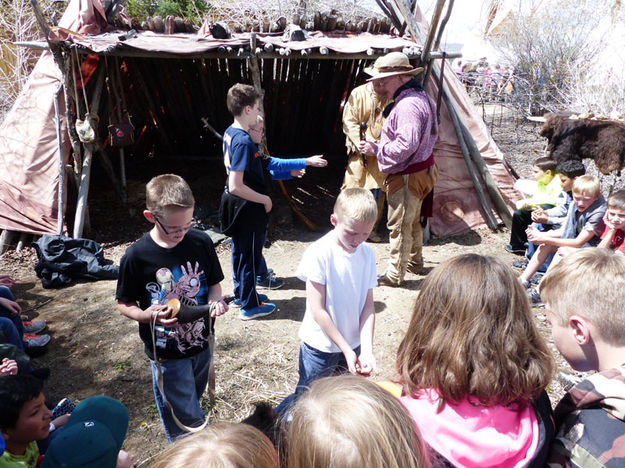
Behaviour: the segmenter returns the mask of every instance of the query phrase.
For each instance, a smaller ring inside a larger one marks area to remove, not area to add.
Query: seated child
[[[73,411],[61,433],[53,438],[46,452],[41,468],[132,468],[133,465],[127,452],[121,449],[126,436],[129,419],[128,411],[122,403],[115,399],[105,396],[93,396],[81,401]]]
[[[406,333],[398,348],[396,368],[403,391],[400,400],[411,414],[424,441],[430,446],[433,466],[498,467],[544,466],[553,432],[550,403],[545,389],[550,382],[554,366],[553,358],[537,327],[524,291],[512,269],[498,259],[474,254],[465,254],[446,261],[432,271],[424,280]]]
[[[36,441],[46,439],[53,427],[62,427],[70,416],[65,415],[51,421],[52,413],[45,404],[45,399],[42,389],[42,382],[35,377],[20,375],[2,375],[0,379],[0,432],[5,443],[5,451],[0,460],[0,468],[35,468],[39,457],[39,451]]]
[[[608,248],[624,254],[625,252],[625,190],[619,190],[608,197],[606,214],[603,219],[605,225],[605,229],[601,235],[601,241],[597,247]]]
[[[600,185],[597,177],[588,175],[577,177],[573,185],[573,202],[570,206],[564,224],[560,229],[544,232],[530,227],[527,232],[528,239],[539,246],[519,279],[526,288],[530,288],[530,279],[551,253],[555,252],[561,247],[578,247],[597,246],[604,228],[602,219],[606,210],[606,202],[600,191]],[[539,296],[532,294],[532,299],[539,302]]]
[[[373,353],[374,315],[373,289],[377,284],[375,255],[371,247],[363,243],[369,236],[377,215],[377,205],[370,191],[363,188],[348,188],[339,193],[330,219],[334,229],[308,247],[305,252],[297,270],[297,276],[306,282],[306,310],[300,329],[299,379],[295,392],[286,398],[276,409],[282,416],[312,381],[318,378],[331,375],[338,369],[365,375],[378,371]]]
[[[153,389],[157,407],[168,441],[172,441],[193,427],[201,426],[206,420],[199,400],[207,386],[210,368],[214,318],[226,312],[228,307],[223,301],[220,283],[224,277],[212,241],[204,232],[191,228],[194,206],[194,196],[185,180],[175,174],[165,174],[153,178],[146,186],[146,209],[143,214],[153,226],[149,232],[128,248],[121,260],[116,295],[119,311],[125,316],[138,322],[139,334],[144,343],[145,352],[150,360],[153,380]],[[210,306],[208,313],[186,318],[171,317],[172,309],[165,304],[171,299],[177,299],[185,305]]]
[[[559,177],[555,177],[556,162],[550,158],[544,157],[535,160],[532,168],[535,180],[535,190],[531,197],[519,200],[516,205],[517,209],[513,214],[510,239],[510,243],[505,246],[505,250],[511,253],[522,255],[525,253],[525,244],[527,241],[525,230],[532,222],[531,218],[532,210],[536,207],[550,208],[556,205],[562,196],[562,190]]]
[[[410,415],[397,399],[374,383],[358,376],[343,375],[335,377],[317,379],[292,408],[292,420],[288,423],[283,420],[286,447],[284,465],[288,468],[323,468],[330,467],[353,468],[429,468],[428,455]]]
[[[279,468],[277,452],[270,440],[259,430],[246,424],[238,423],[218,422],[196,433],[178,440],[160,455],[155,463],[151,464],[151,468],[186,468],[219,467]]]
[[[533,224],[531,225],[541,231],[546,231],[560,228],[564,222],[569,208],[573,200],[572,193],[572,188],[575,181],[578,177],[585,174],[585,168],[582,162],[577,160],[568,160],[558,164],[556,168],[556,175],[560,180],[565,198],[561,199],[555,207],[547,209],[540,207],[536,207],[532,210],[531,217]],[[538,247],[532,242],[528,242],[527,253],[527,259],[531,259]],[[539,272],[546,272],[553,257],[552,253],[543,264],[539,268]]]
[[[550,269],[540,285],[540,293],[546,304],[547,320],[551,323],[553,340],[559,352],[576,371],[597,371],[570,389],[555,408],[556,437],[552,443],[548,466],[573,468],[625,466],[625,358],[625,314],[622,307],[625,302],[625,257],[607,249],[581,249],[565,257]]]

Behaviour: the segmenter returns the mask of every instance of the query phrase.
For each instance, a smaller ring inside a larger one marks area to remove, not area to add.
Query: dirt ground
[[[105,394],[121,400],[130,410],[130,424],[124,448],[130,452],[135,463],[147,464],[165,447],[166,443],[153,400],[149,365],[137,332],[137,325],[117,312],[114,300],[116,281],[106,281],[74,283],[64,289],[44,290],[33,270],[36,257],[31,247],[18,252],[11,251],[0,257],[0,270],[14,276],[19,281],[14,291],[26,315],[34,319],[46,319],[52,340],[45,355],[35,360],[35,365],[51,367],[52,374],[44,387],[48,401],[54,403],[66,396],[77,402],[91,395]],[[286,282],[283,288],[269,293],[269,298],[277,304],[277,312],[267,317],[249,322],[239,321],[236,308],[219,319],[216,326],[216,403],[211,409],[207,397],[203,402],[211,420],[239,421],[250,413],[253,402],[265,400],[276,404],[294,389],[297,377],[298,340],[297,333],[305,308],[305,285],[294,276],[297,264],[305,248],[330,228],[329,214],[340,185],[343,161],[332,161],[327,169],[312,169],[301,182],[291,182],[288,188],[303,209],[319,226],[319,232],[310,232],[291,216],[283,201],[270,235],[271,245],[264,251],[268,264]],[[379,369],[378,381],[394,378],[394,355],[409,319],[412,304],[417,295],[424,276],[409,275],[403,288],[378,287],[374,293],[376,316],[375,351]],[[140,217],[143,202],[140,191],[148,178],[129,180],[129,209],[121,215],[110,189],[110,195],[100,187],[102,197],[91,205],[92,237],[104,245],[106,257],[118,263],[127,246],[149,227]],[[486,119],[507,159],[520,176],[530,177],[531,160],[542,152],[544,141],[537,135],[537,126],[502,114],[499,109],[490,109]],[[469,252],[498,256],[510,263],[517,258],[503,251],[510,233],[504,231],[494,233],[487,229],[480,229],[458,236],[431,240],[423,249],[428,271],[449,257]],[[191,172],[188,176],[200,206],[206,206],[206,220],[214,213],[224,178],[213,175],[220,182],[207,185],[205,180]],[[228,294],[232,287],[229,245],[217,247],[224,274],[223,291]],[[388,243],[373,244],[380,272],[384,271],[388,255]],[[543,310],[535,307],[536,320],[546,337],[550,337]],[[554,400],[563,393],[555,379],[549,390]],[[558,370],[570,370],[565,362],[558,357]]]

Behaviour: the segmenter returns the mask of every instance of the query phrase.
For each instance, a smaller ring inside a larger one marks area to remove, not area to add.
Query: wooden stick
[[[57,234],[62,235],[63,231],[65,208],[65,161],[63,151],[63,145],[60,114],[59,99],[59,95],[63,88],[63,84],[61,82],[54,95],[55,120],[56,132],[59,156],[59,185],[57,201]]]

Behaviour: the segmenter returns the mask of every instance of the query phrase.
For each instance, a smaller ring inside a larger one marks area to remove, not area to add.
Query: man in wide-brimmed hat
[[[375,91],[381,95],[394,100],[394,104],[385,110],[386,117],[379,143],[363,140],[359,145],[359,151],[363,154],[376,156],[380,170],[388,175],[385,182],[388,204],[388,226],[390,233],[390,257],[386,272],[378,280],[379,285],[390,286],[400,286],[407,271],[420,275],[423,268],[422,245],[421,208],[424,200],[431,191],[438,176],[438,171],[434,163],[433,148],[439,131],[436,116],[436,105],[414,77],[424,69],[412,67],[407,56],[400,52],[392,52],[377,59],[373,65],[364,71],[372,77],[368,81],[375,81]]]
[[[372,191],[378,207],[378,214],[369,241],[378,242],[382,241],[381,235],[376,231],[382,216],[385,198],[383,186],[386,175],[380,171],[374,154],[367,156],[360,153],[358,145],[362,138],[375,142],[379,141],[384,121],[383,111],[393,100],[375,92],[376,81],[371,81],[354,88],[351,92],[344,107],[342,119],[343,125],[343,131],[346,137],[346,144],[348,159],[342,188],[363,187]]]

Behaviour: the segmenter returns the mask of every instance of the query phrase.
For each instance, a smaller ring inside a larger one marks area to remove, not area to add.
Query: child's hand
[[[356,353],[352,350],[347,351],[349,352],[344,352],[344,356],[348,367],[349,372],[352,374],[358,374],[359,372],[360,366]]]
[[[538,244],[542,243],[543,238],[543,234],[538,229],[531,227],[530,227],[525,231],[527,236],[528,241]]]
[[[358,373],[364,376],[369,376],[372,374],[377,374],[378,372],[377,365],[374,356],[370,353],[361,353],[359,357],[359,368]]]
[[[70,414],[65,414],[51,421],[51,423],[57,428],[61,427],[66,424],[70,416]]]
[[[18,366],[16,361],[6,358],[5,357],[0,365],[0,375],[17,375],[18,373]]]
[[[222,298],[221,300],[213,302],[213,305],[211,309],[211,317],[216,317],[220,316],[224,314],[228,311],[229,308]]]
[[[603,220],[605,224],[609,229],[613,230],[617,229],[616,228],[612,221],[609,219],[607,211],[604,215]]]
[[[17,303],[6,298],[4,298],[0,297],[0,305],[9,311],[11,315],[16,316],[20,315],[22,309],[21,308]]]
[[[177,318],[170,318],[171,313],[172,311],[171,307],[163,305],[157,304],[151,306],[144,311],[149,316],[149,322],[154,322],[154,316],[156,316],[156,320],[155,323],[160,324],[166,327],[171,327],[175,326],[178,322]]]
[[[12,277],[6,274],[0,274],[0,285],[5,286],[11,288],[16,282]]]
[[[313,156],[306,158],[306,165],[317,167],[325,167],[328,163],[328,161],[323,158],[323,155],[313,155]]]
[[[302,169],[298,170],[291,170],[290,173],[292,177],[297,178],[302,178],[305,174],[305,169]]]
[[[548,221],[549,217],[545,210],[540,207],[535,207],[532,211],[531,218],[533,222],[538,223],[544,223]]]

